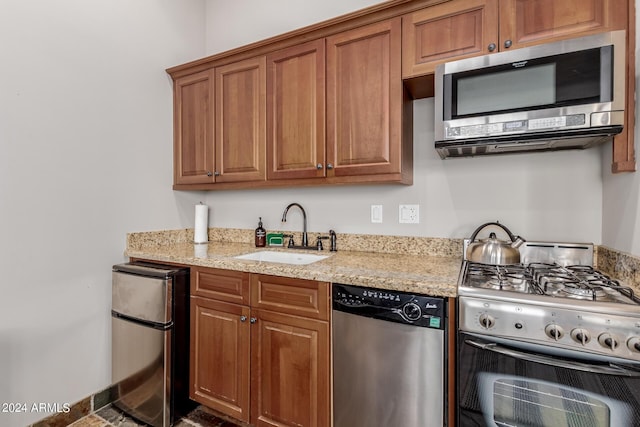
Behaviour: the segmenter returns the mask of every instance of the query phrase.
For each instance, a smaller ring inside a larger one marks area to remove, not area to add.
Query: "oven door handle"
[[[630,377],[640,377],[640,372],[625,368],[611,363],[607,366],[589,364],[576,361],[567,361],[542,355],[527,353],[501,346],[495,343],[489,343],[485,344],[470,340],[465,340],[465,343],[477,348],[494,352],[514,358],[536,363],[573,370],[577,370],[600,374]]]

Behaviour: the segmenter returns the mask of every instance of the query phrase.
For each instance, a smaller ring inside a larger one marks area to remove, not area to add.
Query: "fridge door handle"
[[[162,323],[154,322],[133,317],[122,314],[112,309],[111,313],[113,317],[117,318],[134,323],[147,327],[160,330],[166,330],[171,329],[174,325],[173,321],[168,322],[166,323]]]

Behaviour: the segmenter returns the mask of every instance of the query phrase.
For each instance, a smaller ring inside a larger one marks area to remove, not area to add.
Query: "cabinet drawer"
[[[209,268],[194,267],[191,271],[191,295],[199,296],[246,305],[249,305],[249,273]]]
[[[300,279],[254,274],[251,277],[251,306],[257,308],[302,316],[315,319],[328,320],[329,316],[330,284],[326,282],[320,282]]]

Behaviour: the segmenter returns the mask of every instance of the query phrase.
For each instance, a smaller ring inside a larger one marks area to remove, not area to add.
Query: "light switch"
[[[415,224],[419,223],[419,205],[399,205],[399,223],[410,223]]]
[[[371,223],[382,223],[383,221],[383,206],[381,205],[371,205]]]

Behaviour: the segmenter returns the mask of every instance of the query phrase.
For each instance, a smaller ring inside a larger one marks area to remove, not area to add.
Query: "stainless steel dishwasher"
[[[333,306],[332,330],[333,348],[333,397],[334,427],[441,427],[447,425],[445,405],[446,382],[445,349],[445,328],[447,324],[447,302],[445,298],[430,297],[400,292],[366,288],[340,284],[333,284],[332,296]]]
[[[135,418],[155,427],[168,427],[192,407],[188,394],[189,360],[189,269],[138,262],[113,266],[112,281],[112,377],[114,405]]]

